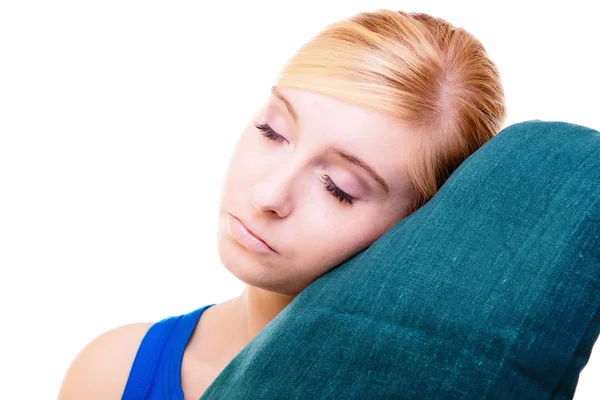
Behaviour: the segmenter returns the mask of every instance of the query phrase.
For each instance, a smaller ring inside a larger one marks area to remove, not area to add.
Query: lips
[[[268,247],[272,250],[277,253],[277,251],[272,247],[271,247],[269,243],[265,240],[250,227],[241,219],[230,212],[230,215],[238,220],[249,233],[262,242]]]

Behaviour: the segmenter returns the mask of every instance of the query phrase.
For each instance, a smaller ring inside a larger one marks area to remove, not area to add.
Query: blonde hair
[[[280,72],[275,86],[310,90],[389,113],[419,132],[423,137],[420,149],[409,169],[409,182],[414,193],[414,202],[408,211],[413,212],[431,199],[455,169],[468,157],[500,130],[506,116],[503,91],[498,70],[479,41],[464,29],[455,27],[446,21],[426,14],[387,10],[378,10],[374,12],[361,12],[349,18],[329,25],[315,37],[301,47]]]

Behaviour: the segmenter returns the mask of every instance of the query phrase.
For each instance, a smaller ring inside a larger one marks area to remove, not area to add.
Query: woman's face
[[[418,145],[415,133],[389,115],[311,91],[287,88],[273,89],[273,93],[239,137],[230,160],[221,194],[218,233],[218,248],[220,260],[227,269],[246,284],[281,294],[295,296],[314,280],[369,246],[406,215],[412,196],[407,182],[407,166]],[[269,245],[261,250],[247,245],[239,225],[230,213]],[[353,161],[360,159],[371,173]]]

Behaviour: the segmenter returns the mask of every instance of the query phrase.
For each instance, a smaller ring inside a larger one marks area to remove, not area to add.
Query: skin
[[[371,244],[403,217],[412,197],[407,184],[406,166],[415,150],[415,134],[391,116],[314,92],[288,88],[276,89],[294,109],[299,120],[296,124],[281,99],[273,95],[254,117],[237,142],[227,171],[221,197],[218,249],[221,262],[233,274],[249,286],[273,293],[260,295],[262,299],[278,299],[278,295],[292,298],[317,278]],[[278,254],[261,255],[248,250],[228,234],[226,217],[229,211],[242,220],[276,250]],[[328,151],[330,145],[339,147],[358,156],[372,166],[389,186],[389,193],[379,187],[365,171]],[[325,174],[329,176],[339,188],[356,199],[351,207],[326,191],[320,177]],[[267,140],[253,124],[266,122],[286,140],[280,143]]]
[[[413,196],[408,183],[407,167],[419,143],[417,133],[388,114],[310,91],[290,88],[275,88],[268,100],[258,111],[238,139],[229,164],[221,194],[218,224],[218,251],[221,263],[246,285],[240,295],[207,309],[203,314],[185,350],[182,365],[182,387],[186,398],[198,399],[227,364],[301,291],[319,277],[372,244],[406,215]],[[73,362],[64,380],[59,398],[121,398],[138,346],[152,323],[127,325],[106,332],[86,346]],[[275,250],[269,254],[258,253],[239,242],[228,227],[228,217],[231,212]],[[335,146],[357,156],[372,167],[389,188],[384,189],[367,172],[329,150],[328,146]],[[323,179],[326,174],[341,191],[353,197],[352,206],[327,191]],[[266,123],[279,135],[277,140],[268,140],[256,125]]]

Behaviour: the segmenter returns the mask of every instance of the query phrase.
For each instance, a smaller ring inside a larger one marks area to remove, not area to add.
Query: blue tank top
[[[210,304],[184,315],[168,317],[152,325],[145,335],[136,354],[123,395],[121,400],[158,399],[184,400],[181,382],[181,366],[185,349],[196,327],[202,313],[208,308],[216,304]]]

